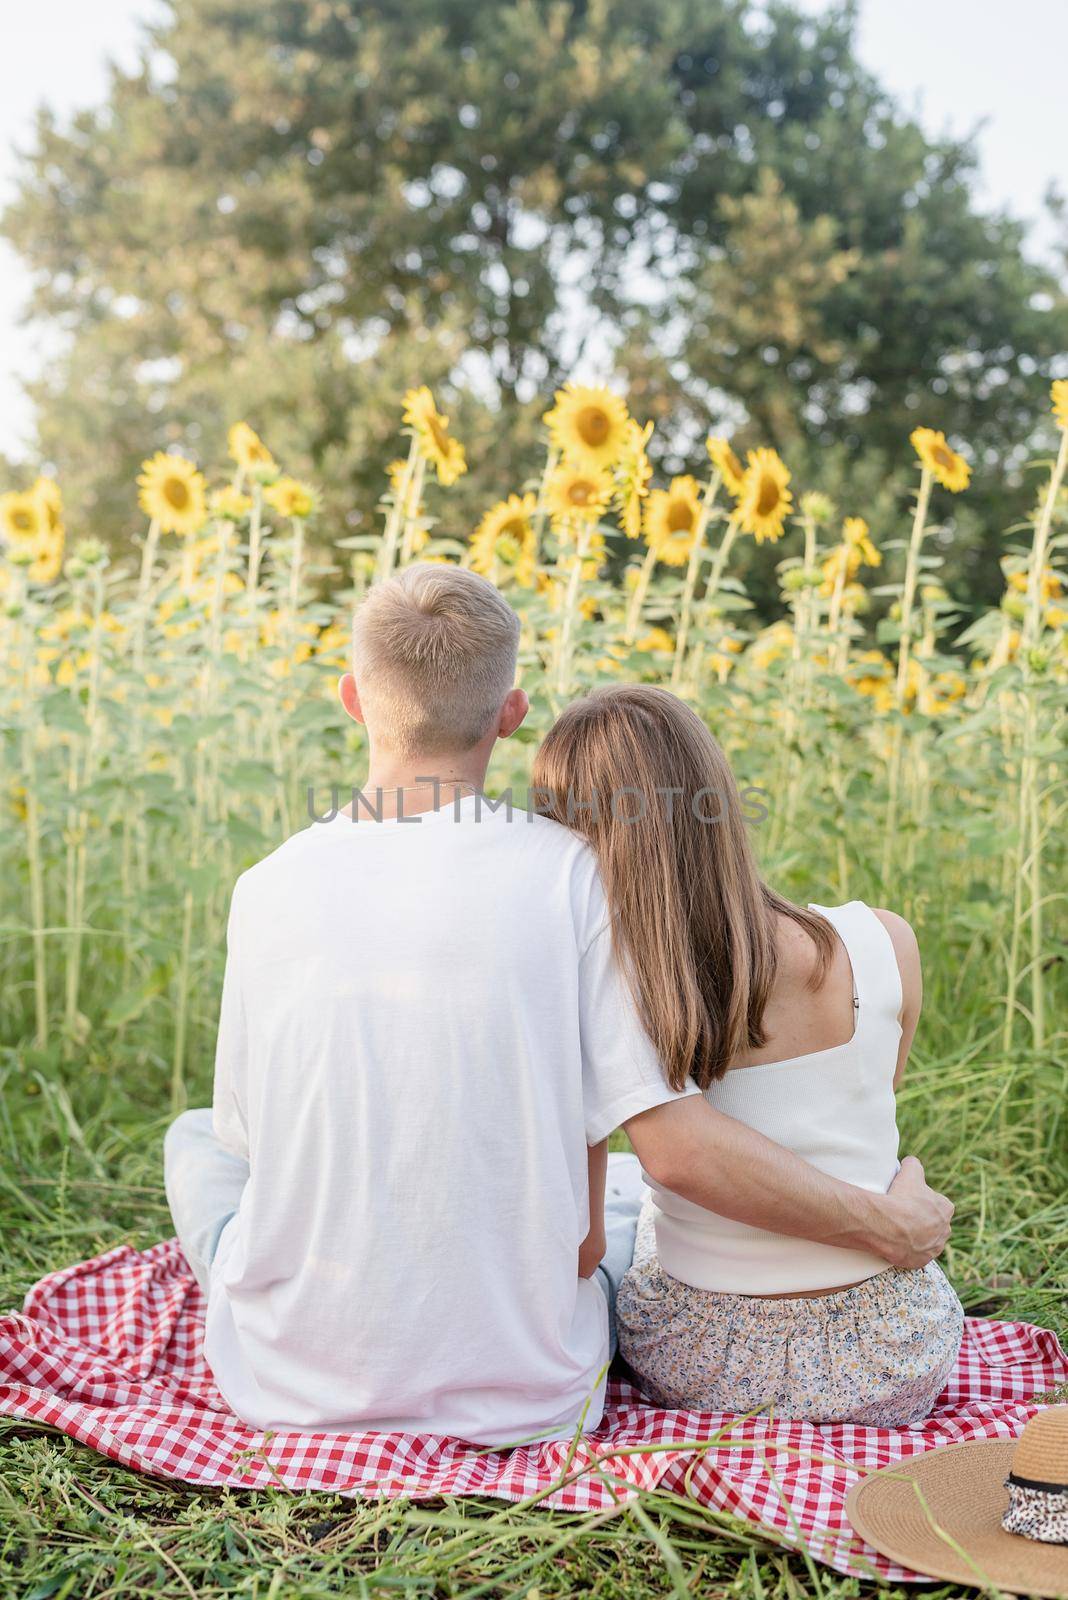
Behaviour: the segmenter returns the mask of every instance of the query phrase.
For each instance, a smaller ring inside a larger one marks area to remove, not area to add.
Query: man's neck
[[[480,755],[397,757],[375,753],[372,757],[367,776],[360,789],[373,813],[384,819],[395,819],[399,814],[407,817],[450,806],[465,795],[481,791],[485,779],[487,763]],[[352,806],[345,808],[345,814],[351,814]]]

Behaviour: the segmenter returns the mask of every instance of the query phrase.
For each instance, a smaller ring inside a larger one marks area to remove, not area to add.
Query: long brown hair
[[[835,933],[823,918],[782,898],[761,881],[749,842],[741,794],[723,751],[696,713],[669,692],[646,684],[602,687],[565,708],[540,747],[532,772],[540,811],[587,837],[598,859],[612,921],[612,936],[646,1029],[659,1054],[669,1083],[680,1090],[689,1076],[703,1089],[722,1075],[739,1051],[765,1044],[764,1017],[777,969],[776,918],[789,917],[809,935],[816,948],[810,986],[820,986],[835,948]]]

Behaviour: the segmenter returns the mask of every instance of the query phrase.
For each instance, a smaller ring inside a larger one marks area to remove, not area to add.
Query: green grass
[[[488,1501],[362,1502],[321,1495],[188,1489],[137,1475],[44,1428],[0,1421],[0,1595],[26,1600],[60,1597],[307,1596],[385,1593],[418,1596],[551,1596],[588,1593],[600,1600],[652,1600],[652,1596],[850,1597],[889,1592],[836,1574],[778,1549],[755,1528],[710,1514],[670,1495],[650,1494],[612,1514],[573,1515]],[[945,1265],[971,1311],[1036,1320],[1064,1335],[1068,1328],[1062,1266],[1068,1252],[1068,1166],[1057,1092],[1065,1063],[1055,1051],[1041,1065],[1020,1058],[1011,1070],[977,1046],[945,1050],[950,1035],[976,1038],[981,1020],[977,1002],[959,996],[955,1014],[936,970],[927,1033],[944,1053],[919,1058],[901,1098],[905,1139],[958,1202],[957,1224]],[[171,1232],[160,1185],[166,1057],[139,1050],[97,1057],[91,1046],[77,1064],[23,1049],[0,1054],[0,1305],[13,1306],[41,1274],[125,1241],[142,1248]],[[1036,1093],[1049,1112],[1039,1121],[1033,1113]],[[193,1096],[207,1094],[202,1071]]]

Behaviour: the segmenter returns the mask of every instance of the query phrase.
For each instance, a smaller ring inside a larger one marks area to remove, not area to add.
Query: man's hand
[[[949,1236],[955,1206],[944,1196],[926,1185],[923,1166],[915,1157],[906,1156],[880,1208],[887,1227],[886,1237],[880,1240],[878,1253],[898,1268],[911,1269],[922,1267],[942,1253]]]

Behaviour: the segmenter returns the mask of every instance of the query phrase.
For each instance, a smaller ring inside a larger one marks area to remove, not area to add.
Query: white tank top
[[[839,1046],[783,1060],[729,1071],[706,1092],[706,1098],[718,1110],[759,1131],[821,1171],[871,1192],[886,1192],[898,1169],[898,1133],[893,1082],[901,1033],[902,987],[894,949],[885,926],[866,904],[856,901],[834,908],[811,906],[833,924],[848,954],[853,973],[855,1026],[852,1038]],[[771,1233],[723,1218],[655,1185],[646,1174],[653,1196],[657,1250],[661,1266],[671,1276],[699,1289],[756,1296],[833,1288],[867,1278],[887,1269],[887,1263],[873,1254]]]

